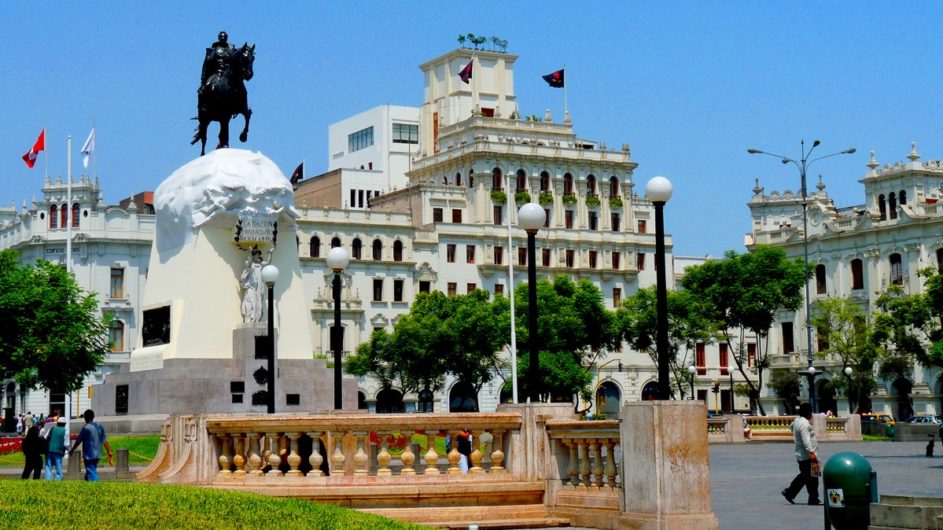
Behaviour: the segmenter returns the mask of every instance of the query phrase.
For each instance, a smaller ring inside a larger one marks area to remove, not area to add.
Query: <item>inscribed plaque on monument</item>
[[[170,343],[170,306],[164,306],[143,311],[143,315],[142,338],[144,347],[166,344]]]

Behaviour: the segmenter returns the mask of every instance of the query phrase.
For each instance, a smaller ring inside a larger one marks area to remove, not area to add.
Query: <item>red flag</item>
[[[460,78],[465,84],[469,84],[469,81],[472,77],[472,69],[474,60],[471,60],[458,74]]]
[[[44,144],[44,129],[43,129],[30,151],[23,155],[23,160],[29,168],[33,168],[39,152],[43,151],[45,147]]]
[[[547,82],[550,87],[556,88],[560,88],[565,86],[564,74],[564,69],[560,69],[550,74],[542,76],[546,83]]]
[[[296,183],[304,178],[304,162],[302,162],[296,169],[293,173],[290,178],[290,183],[293,185],[298,184]]]

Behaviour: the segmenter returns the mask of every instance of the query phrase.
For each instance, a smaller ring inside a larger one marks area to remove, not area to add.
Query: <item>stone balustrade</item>
[[[562,453],[566,462],[566,477],[560,480],[566,487],[592,490],[621,488],[621,479],[617,471],[621,466],[621,459],[617,457],[617,451],[621,457],[619,420],[603,420],[601,421],[549,421],[546,425],[547,433],[554,444],[554,450]]]

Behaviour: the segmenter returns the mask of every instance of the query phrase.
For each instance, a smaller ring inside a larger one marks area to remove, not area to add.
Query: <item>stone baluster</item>
[[[428,449],[424,456],[426,466],[423,473],[429,475],[429,474],[436,475],[441,473],[437,466],[439,456],[435,449],[435,436],[432,434],[428,434]]]
[[[492,452],[490,456],[491,463],[490,468],[490,473],[503,473],[507,471],[503,465],[505,455],[503,451],[503,433],[496,430],[491,430],[492,438]]]
[[[336,476],[341,476],[346,475],[345,468],[346,457],[343,453],[342,448],[342,436],[333,435],[334,450],[332,456],[331,455],[332,468],[331,472]]]
[[[230,466],[231,464],[228,441],[229,437],[225,434],[219,434],[218,436],[221,446],[221,453],[218,459],[220,469],[217,475],[221,478],[228,478],[231,474]]]
[[[462,474],[462,470],[458,467],[458,463],[461,459],[461,455],[458,451],[458,433],[453,433],[451,437],[451,451],[448,452],[447,457],[449,462],[449,466],[446,473],[450,475],[455,475]]]
[[[302,476],[302,472],[298,469],[302,459],[298,453],[298,440],[301,435],[299,432],[284,433],[285,435],[290,441],[290,451],[287,459],[290,469],[286,474],[287,476],[298,477]]]
[[[577,439],[578,449],[578,457],[580,461],[579,470],[579,488],[583,489],[587,488],[590,482],[590,463],[587,442],[585,439]]]
[[[412,476],[416,474],[414,467],[413,468],[416,457],[412,450],[412,445],[411,441],[407,440],[404,450],[400,457],[403,467],[400,474],[404,476]]]
[[[594,439],[589,439],[589,446],[590,452],[592,459],[592,469],[593,477],[592,488],[598,490],[602,484],[603,472],[601,453],[601,448],[598,440]]]
[[[247,465],[248,473],[257,476],[262,475],[262,458],[258,451],[259,451],[259,433],[249,432],[247,435],[247,442],[248,446],[247,451],[248,456]]]
[[[486,472],[481,466],[481,464],[484,455],[480,449],[481,445],[481,440],[480,438],[482,430],[471,431],[472,439],[472,451],[469,457],[469,474],[478,474]]]
[[[279,438],[278,434],[273,432],[274,433],[267,433],[266,437],[269,441],[269,449],[270,453],[268,457],[268,462],[271,467],[266,476],[273,477],[281,476],[282,474],[279,468],[281,464],[281,458],[279,455]]]
[[[617,486],[616,480],[617,470],[615,464],[614,453],[614,449],[616,445],[616,440],[608,438],[604,441],[606,450],[605,474],[607,481],[607,486],[610,488],[616,488]]]
[[[563,443],[568,449],[569,455],[567,473],[570,478],[569,479],[570,486],[575,487],[579,484],[578,465],[578,446],[572,439],[564,439]]]
[[[391,459],[391,456],[388,450],[388,439],[389,433],[381,431],[377,433],[380,438],[380,448],[377,455],[377,466],[378,464],[377,476],[391,476],[392,472],[389,467],[389,463]]]
[[[242,434],[238,434],[233,437],[234,447],[234,453],[233,462],[236,468],[234,475],[238,477],[242,478],[247,474],[244,468],[246,463],[246,459],[244,455],[245,449],[245,445],[244,441],[245,439]]]
[[[355,476],[368,476],[368,471],[367,467],[369,459],[364,449],[367,443],[369,445],[369,436],[367,432],[354,432],[354,436],[356,445],[356,451],[353,458],[355,470],[354,473]]]
[[[321,477],[323,474],[320,468],[323,462],[323,458],[320,453],[320,441],[319,437],[321,433],[318,431],[307,432],[312,441],[312,452],[309,458],[309,463],[311,466],[308,476],[313,477]]]

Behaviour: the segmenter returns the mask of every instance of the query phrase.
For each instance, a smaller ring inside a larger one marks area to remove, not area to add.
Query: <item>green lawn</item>
[[[114,435],[108,437],[109,443],[113,450],[126,447],[129,451],[129,463],[133,466],[141,466],[149,464],[156,454],[160,440],[160,435]],[[19,452],[8,454],[0,455],[0,466],[17,466],[22,467],[24,463],[23,453]]]
[[[47,528],[169,529],[173,528],[228,529],[272,528],[285,529],[341,529],[348,530],[371,529],[420,529],[424,527],[329,505],[323,505],[297,499],[275,498],[252,494],[183,486],[112,482],[87,483],[79,481],[42,481],[0,480],[0,496],[3,500],[3,526],[9,528],[29,528],[37,525]],[[44,511],[43,523],[37,522],[37,510],[41,507],[54,507]]]

